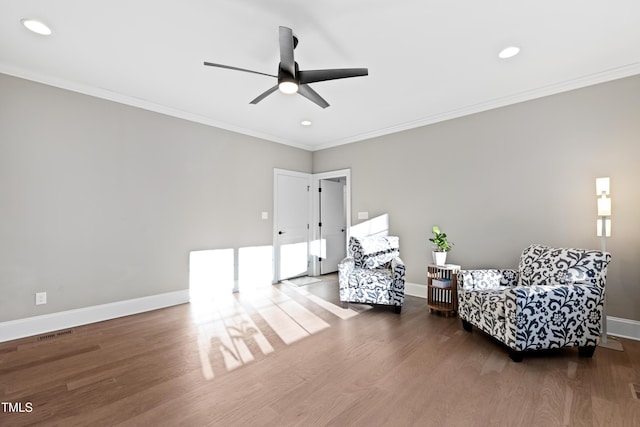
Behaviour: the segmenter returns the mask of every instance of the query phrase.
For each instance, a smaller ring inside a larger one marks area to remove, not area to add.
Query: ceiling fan
[[[290,28],[279,26],[280,61],[277,76],[260,72],[216,63],[204,62],[204,65],[246,72],[278,78],[278,84],[263,93],[249,103],[256,104],[277,90],[287,94],[298,93],[323,108],[330,106],[323,98],[308,85],[309,83],[368,75],[368,68],[330,69],[301,71],[294,59],[294,51],[299,41]]]

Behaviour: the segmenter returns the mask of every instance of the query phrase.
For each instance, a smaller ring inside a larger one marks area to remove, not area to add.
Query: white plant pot
[[[446,263],[447,252],[432,251],[433,261],[436,266],[437,265],[445,265]]]

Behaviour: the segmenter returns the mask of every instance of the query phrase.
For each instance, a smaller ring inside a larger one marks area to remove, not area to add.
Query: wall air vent
[[[74,330],[70,329],[67,329],[69,330],[64,330],[50,333],[38,336],[36,340],[40,342],[41,341],[48,341],[62,336],[66,336],[72,334]]]

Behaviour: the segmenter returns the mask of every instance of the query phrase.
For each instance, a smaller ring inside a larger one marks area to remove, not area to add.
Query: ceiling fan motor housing
[[[295,85],[299,85],[299,79],[298,75],[299,71],[298,63],[296,61],[295,64],[295,75],[291,75],[288,71],[284,69],[279,65],[278,72],[278,84],[282,83],[283,82],[291,82],[297,84]]]

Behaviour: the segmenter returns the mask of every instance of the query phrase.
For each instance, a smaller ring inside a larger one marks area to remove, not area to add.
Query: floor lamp
[[[610,186],[610,177],[603,177],[601,178],[596,178],[597,209],[598,213],[597,226],[596,228],[597,236],[601,237],[601,248],[602,252],[606,252],[606,238],[611,236],[611,209]],[[621,351],[623,350],[622,345],[618,340],[613,339],[609,342],[607,334],[606,296],[606,290],[603,305],[603,318],[601,340],[600,346]]]

